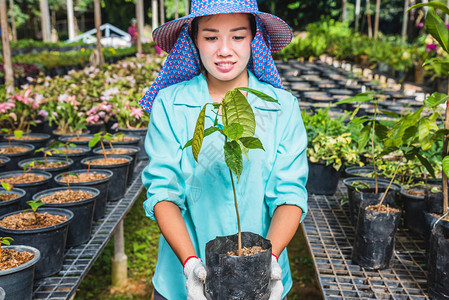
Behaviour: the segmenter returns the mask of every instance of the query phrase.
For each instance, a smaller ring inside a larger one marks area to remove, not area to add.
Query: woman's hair
[[[200,19],[205,17],[207,16],[203,16],[201,17],[197,17],[192,20],[191,27],[190,35],[192,40],[195,41],[196,41],[197,36],[198,32],[198,23]],[[249,19],[251,32],[253,39],[256,34],[256,23],[254,15],[249,13],[246,13]]]

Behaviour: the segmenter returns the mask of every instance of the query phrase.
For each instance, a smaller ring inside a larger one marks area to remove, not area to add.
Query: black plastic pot
[[[11,146],[13,146],[24,147],[28,149],[27,151],[19,153],[9,154],[1,154],[10,158],[10,161],[3,167],[3,171],[16,170],[18,161],[31,157],[34,155],[34,151],[35,149],[34,145],[25,143],[13,143],[12,141]],[[9,147],[9,143],[0,143],[0,149]]]
[[[132,158],[128,156],[123,155],[119,156],[113,155],[108,156],[114,159],[114,157],[127,159],[127,162],[114,165],[97,165],[91,164],[92,168],[112,171],[113,174],[110,180],[109,188],[108,201],[117,201],[121,199],[125,194],[127,186],[127,181],[129,166],[132,162]],[[98,159],[103,159],[103,156],[92,156],[86,158],[81,161],[81,164],[85,167],[87,167],[89,163]]]
[[[0,201],[0,216],[1,216],[8,213],[19,210],[20,203],[24,201],[24,199],[26,196],[26,191],[22,189],[14,187],[11,191],[8,191],[0,187],[0,194],[4,193],[9,194],[16,194],[18,197],[14,199],[7,201]]]
[[[327,166],[323,163],[315,163],[309,162],[309,171],[308,180],[306,186],[308,193],[312,194],[325,195],[333,195],[336,191],[341,174],[341,169],[338,171],[335,170],[331,164]]]
[[[2,246],[3,249],[12,249],[18,252],[26,252],[34,254],[34,258],[22,265],[9,269],[0,271],[0,285],[4,290],[5,295],[7,300],[31,300],[32,298],[35,267],[40,259],[40,251],[34,247],[19,245],[15,246]]]
[[[70,159],[60,158],[47,157],[47,162],[59,162],[64,163],[61,166],[53,168],[40,168],[37,170],[41,170],[50,173],[53,177],[61,173],[62,172],[68,172],[70,168],[74,161]],[[44,163],[44,158],[28,158],[30,159],[25,159],[18,162],[19,169],[20,167],[22,170],[25,165],[34,161],[36,161]],[[52,180],[50,180],[48,184],[48,188],[55,187],[59,186]]]
[[[129,167],[129,170],[127,179],[128,187],[132,182],[132,181],[137,160],[138,154],[140,150],[140,148],[136,146],[123,145],[121,146],[117,146],[113,148],[116,149],[125,149],[129,151],[129,153],[123,154],[113,154],[116,155],[124,155],[132,157],[132,161]],[[103,155],[103,149],[101,147],[93,149],[93,153],[97,155]],[[106,151],[110,150],[112,148],[106,147],[105,146]]]
[[[345,173],[346,177],[359,177],[374,178],[374,167],[372,166],[363,166],[361,167],[355,166],[353,167],[348,167],[345,169]],[[378,172],[377,171],[379,177],[379,170]]]
[[[56,140],[60,140],[60,138],[65,137],[72,137],[78,135],[75,133],[60,133],[57,129],[52,131],[52,134]],[[91,133],[87,130],[83,130],[79,135],[84,135],[89,134]]]
[[[352,201],[349,201],[350,215],[351,221],[354,226],[356,226],[358,219],[358,215],[360,211],[360,206],[363,201],[372,200],[376,200],[380,201],[387,188],[379,188],[377,194],[374,188],[369,188],[358,191],[356,190],[352,191],[352,198],[351,196]],[[385,198],[383,203],[391,206],[395,206],[396,192],[390,189],[385,197]]]
[[[81,146],[75,146],[77,147],[72,147],[68,149],[75,150],[81,150],[81,152],[79,153],[66,154],[54,153],[52,157],[56,157],[65,159],[66,157],[72,160],[73,160],[73,164],[71,165],[69,169],[71,170],[75,170],[80,169],[84,166],[81,165],[81,160],[87,157],[91,153],[91,149],[89,147]]]
[[[67,217],[67,221],[58,224],[54,226],[50,226],[41,228],[20,230],[14,229],[8,229],[0,226],[0,236],[8,236],[14,238],[13,245],[25,245],[37,248],[41,254],[41,258],[36,265],[35,278],[38,279],[52,275],[60,271],[62,267],[65,246],[67,237],[68,227],[73,218],[73,214],[70,210],[55,208],[45,208],[41,207],[38,211],[40,213],[46,213],[54,215],[58,215]],[[3,216],[1,217],[3,218],[9,215],[21,213],[21,211],[16,211]]]
[[[425,211],[432,213],[438,214],[442,214],[443,212],[443,205],[444,201],[442,192],[436,193],[429,191],[424,198]]]
[[[58,137],[58,141],[65,143],[72,143],[78,146],[88,147],[89,141],[95,136],[92,134],[80,134],[79,136],[75,135],[65,136],[60,136]],[[84,138],[88,138],[88,140],[76,140],[77,137]]]
[[[268,299],[270,294],[269,289],[270,281],[271,259],[271,242],[256,234],[249,232],[242,232],[242,247],[260,246],[268,251],[261,252],[255,255],[243,257],[226,255],[226,253],[237,249],[237,234],[229,236],[219,237],[211,241],[206,244],[206,264],[208,271],[206,280],[205,291],[208,299]]]
[[[49,183],[52,178],[51,174],[47,172],[33,169],[27,173],[32,174],[41,175],[45,177],[45,179],[40,181],[29,183],[12,183],[15,187],[20,188],[26,191],[26,196],[20,201],[19,205],[19,209],[28,208],[27,201],[31,200],[33,195],[39,191],[43,190],[48,188]],[[2,178],[14,176],[22,175],[24,171],[11,171],[5,172],[0,173],[0,182]]]
[[[95,124],[88,125],[86,126],[90,133],[93,134],[104,131],[106,131],[106,127],[104,122],[102,120],[102,122]]]
[[[432,231],[430,245],[430,249],[428,257],[428,278],[427,282],[429,295],[431,299],[440,300],[449,299],[449,228],[437,225]]]
[[[17,143],[21,143],[32,144],[35,148],[36,150],[40,148],[46,147],[51,138],[52,137],[48,134],[44,133],[29,133],[28,135],[24,134],[24,138],[26,136],[36,138],[32,140],[24,139],[25,138],[17,139],[13,139],[12,142]],[[7,142],[8,138],[9,135],[7,135],[2,138]],[[41,153],[37,153],[38,156],[42,155]]]
[[[3,155],[0,155],[0,172],[3,171],[6,166],[7,165],[8,165],[11,159],[7,156]]]
[[[428,212],[429,211],[425,211],[423,212],[424,218],[424,232],[423,230],[424,236],[425,246],[427,250],[427,255],[430,248],[430,242],[431,232],[439,218],[432,213]],[[437,224],[444,227],[449,228],[449,222],[444,220],[440,220]]]
[[[92,194],[91,198],[82,201],[66,203],[46,203],[44,207],[53,208],[61,208],[69,210],[73,212],[74,216],[68,230],[66,246],[67,248],[79,245],[89,240],[91,233],[95,203],[100,194],[100,190],[90,187],[86,187],[74,186],[70,189],[74,191],[80,190]],[[33,200],[37,200],[47,196],[49,196],[57,192],[68,190],[64,187],[59,187],[42,191],[33,195]]]
[[[119,132],[123,132],[124,133],[128,136],[135,136],[140,138],[140,139],[137,145],[138,146],[140,150],[137,156],[137,159],[141,160],[146,159],[148,159],[148,156],[145,150],[145,149],[144,145],[147,132],[147,128],[132,129],[126,128],[118,128]]]
[[[366,200],[361,203],[358,221],[356,227],[355,239],[352,254],[352,262],[360,266],[370,270],[388,269],[394,250],[395,234],[399,224],[401,211],[386,213],[368,210],[364,209],[368,206],[378,204],[379,200]]]
[[[113,175],[112,171],[107,170],[95,169],[90,169],[91,174],[92,173],[104,174],[106,177],[100,180],[83,182],[79,183],[75,183],[71,184],[71,187],[79,186],[83,186],[90,187],[97,189],[100,193],[98,197],[95,202],[94,213],[93,217],[95,221],[101,218],[105,215],[106,204],[108,197],[110,181]],[[63,174],[59,174],[53,179],[58,185],[66,187],[68,184],[60,179],[65,175]],[[86,173],[88,169],[81,169],[72,171],[73,173],[78,174]]]
[[[424,216],[423,212],[425,209],[425,196],[412,195],[407,193],[406,191],[409,190],[426,193],[426,188],[423,186],[418,186],[407,189],[401,189],[400,193],[402,197],[404,205],[404,223],[407,228],[416,233],[422,234],[425,228],[424,223]]]

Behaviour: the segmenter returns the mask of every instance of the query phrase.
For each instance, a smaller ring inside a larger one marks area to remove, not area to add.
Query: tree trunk
[[[185,0],[185,11],[187,16],[189,13],[189,8],[190,4],[189,6],[189,0]]]
[[[366,0],[367,11],[366,12],[367,19],[368,33],[369,38],[372,38],[372,30],[371,17],[370,4],[370,0]]]
[[[355,11],[355,31],[358,32],[359,30],[359,26],[360,12],[361,4],[361,0],[356,0]]]
[[[100,0],[94,0],[94,5],[95,23],[96,31],[97,29],[96,35],[97,41],[96,46],[96,58],[94,58],[94,62],[93,64],[97,67],[101,67],[103,64],[103,58],[101,42],[102,34],[100,27],[101,25],[101,15]]]
[[[9,89],[14,90],[14,78],[12,64],[11,51],[8,30],[7,9],[6,0],[0,0],[0,25],[2,34],[1,35],[3,52],[4,64],[4,68],[5,84]]]
[[[67,0],[67,12],[68,26],[68,30],[69,40],[71,40],[75,38],[75,28],[74,15],[73,4],[73,0]]]
[[[346,0],[342,0],[342,14],[341,16],[342,22],[346,22],[347,17],[346,8]]]
[[[158,7],[157,0],[152,0],[152,30],[154,31],[158,26]]]
[[[380,5],[380,1],[382,0],[376,0],[376,7],[375,16],[374,33],[374,39],[377,39],[378,35],[379,23]]]
[[[164,0],[159,0],[160,17],[160,23],[161,25],[165,23],[165,11]]]
[[[408,0],[404,0],[404,8],[403,17],[402,32],[401,36],[402,38],[402,42],[405,42],[406,40],[407,34],[408,16],[407,10],[409,6]]]
[[[174,7],[175,5],[175,19],[179,18],[179,1],[177,0],[175,0]]]
[[[141,36],[143,32],[143,23],[142,16],[141,12],[143,11],[143,0],[137,0],[136,3],[136,9],[137,29],[137,53],[140,54],[142,53],[142,41]]]
[[[12,41],[17,42],[17,32],[15,23],[15,19],[14,6],[13,0],[9,0],[9,7],[11,19],[11,27]]]
[[[42,38],[44,42],[50,42],[51,40],[51,34],[50,17],[48,4],[47,0],[40,0],[41,21]]]

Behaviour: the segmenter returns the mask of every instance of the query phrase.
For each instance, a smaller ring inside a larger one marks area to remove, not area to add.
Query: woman
[[[256,1],[209,0],[205,1],[192,1],[191,14],[163,25],[153,32],[155,42],[164,50],[170,53],[165,64],[158,77],[140,103],[151,115],[145,144],[150,160],[142,175],[148,198],[143,205],[148,217],[157,221],[162,233],[159,245],[158,261],[153,279],[156,299],[204,299],[202,282],[207,272],[202,261],[206,243],[218,236],[236,234],[237,228],[229,171],[223,159],[222,139],[219,134],[213,134],[204,140],[197,165],[191,151],[183,151],[184,144],[192,138],[197,117],[203,105],[208,102],[220,102],[227,91],[244,86],[261,91],[277,99],[280,104],[268,103],[248,94],[256,119],[256,136],[261,140],[265,150],[252,151],[246,161],[237,187],[242,227],[244,231],[249,231],[262,235],[271,241],[273,254],[271,276],[272,282],[270,299],[284,299],[292,284],[286,248],[307,211],[307,193],[305,187],[308,171],[306,155],[306,136],[297,101],[291,94],[281,89],[282,84],[269,51],[279,51],[291,41],[292,35],[290,27],[277,17],[258,11]],[[205,129],[213,124],[214,117],[213,112],[207,111]]]

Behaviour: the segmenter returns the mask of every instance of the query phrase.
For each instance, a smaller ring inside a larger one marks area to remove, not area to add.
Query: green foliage
[[[23,212],[26,212],[31,210],[35,213],[37,212],[38,208],[46,204],[39,199],[37,200],[31,201],[31,200],[26,202],[30,207],[30,209],[27,209]]]
[[[13,240],[14,242],[14,239],[10,237],[0,237],[0,245],[10,245]]]
[[[1,182],[1,185],[3,188],[4,189],[7,191],[11,191],[13,189],[13,185],[7,182]]]

